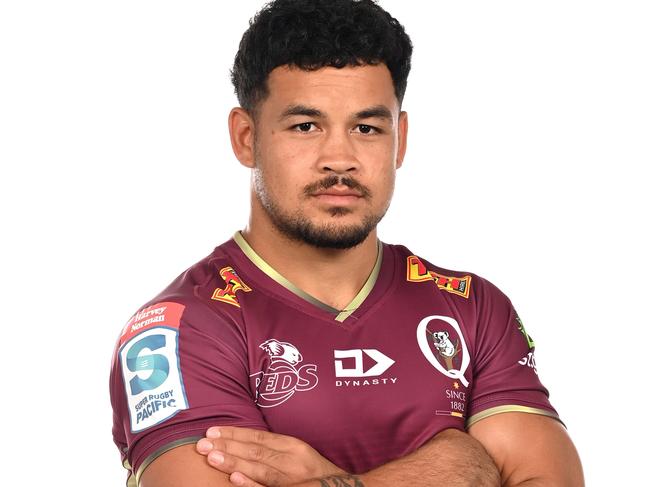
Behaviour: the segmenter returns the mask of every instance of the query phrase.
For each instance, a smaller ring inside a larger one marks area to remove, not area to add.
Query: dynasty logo
[[[395,362],[395,361],[377,349],[354,349],[350,350],[334,350],[335,364],[335,374],[337,378],[335,385],[339,387],[377,386],[378,385],[395,384],[397,381],[397,377],[381,377]],[[374,362],[374,365],[368,368],[364,367],[364,362]]]
[[[425,266],[417,256],[409,256],[407,259],[407,281],[412,282],[434,281],[438,288],[446,291],[450,293],[459,295],[465,298],[469,298],[471,280],[471,276],[455,277],[444,276],[431,270],[427,270]]]
[[[309,391],[318,385],[318,378],[316,374],[317,366],[313,364],[298,365],[304,360],[297,347],[287,342],[281,342],[275,339],[270,339],[258,346],[270,356],[270,364],[266,369],[250,376],[255,379],[256,397],[256,403],[261,407],[275,407],[285,402],[297,392]]]
[[[250,292],[252,289],[245,284],[232,267],[224,267],[219,271],[220,275],[227,285],[224,289],[219,288],[215,289],[211,299],[227,303],[240,308],[240,305],[236,296],[236,291]]]

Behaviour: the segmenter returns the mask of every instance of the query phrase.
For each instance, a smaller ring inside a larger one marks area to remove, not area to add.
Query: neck
[[[258,219],[251,217],[248,227],[241,233],[256,253],[278,272],[300,289],[324,303],[337,309],[342,310],[351,302],[361,289],[371,273],[378,255],[378,242],[375,228],[361,244],[349,249],[325,249],[312,246],[300,241],[293,240],[282,233],[267,219]]]

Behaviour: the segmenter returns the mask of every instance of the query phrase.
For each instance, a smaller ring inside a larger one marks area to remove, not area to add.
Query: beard
[[[347,207],[332,207],[328,210],[331,218],[329,222],[319,225],[315,224],[305,216],[303,212],[299,209],[290,214],[281,209],[276,200],[267,190],[261,168],[256,168],[254,174],[254,180],[257,199],[277,230],[292,240],[305,243],[318,248],[335,249],[348,249],[356,246],[364,241],[386,213],[388,206],[379,213],[365,215],[361,223],[344,225],[336,223],[336,219],[352,212]],[[317,190],[325,190],[337,184],[343,184],[359,192],[363,198],[372,199],[371,191],[353,178],[332,175],[322,180],[304,187],[303,198],[310,198]]]

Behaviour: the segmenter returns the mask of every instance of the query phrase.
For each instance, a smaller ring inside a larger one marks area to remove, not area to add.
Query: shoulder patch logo
[[[237,291],[249,292],[253,290],[245,284],[232,267],[228,266],[221,269],[219,273],[226,284],[225,288],[217,288],[213,293],[211,299],[227,303],[237,307],[241,307],[236,294]]]
[[[303,358],[297,347],[287,342],[282,342],[273,338],[262,343],[259,347],[267,353],[270,358],[270,362],[265,371],[261,371],[249,376],[255,379],[256,399],[258,406],[267,408],[277,406],[285,402],[297,392],[308,391],[314,388],[318,383],[317,368],[316,364],[306,364],[299,366]]]
[[[427,269],[422,262],[417,256],[409,256],[407,259],[407,281],[412,282],[434,281],[438,288],[454,294],[460,295],[465,298],[469,297],[471,281],[471,276],[455,277],[446,276]]]
[[[161,302],[141,310],[132,317],[124,328],[120,341],[121,347],[119,353],[125,390],[127,399],[132,433],[139,432],[166,420],[188,407],[178,357],[178,333],[181,316],[186,306],[172,302]]]

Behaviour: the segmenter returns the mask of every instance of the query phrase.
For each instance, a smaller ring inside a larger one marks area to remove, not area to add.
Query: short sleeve
[[[487,417],[504,412],[523,412],[544,415],[559,419],[557,413],[550,403],[548,390],[543,386],[538,376],[535,359],[535,345],[531,337],[526,331],[511,302],[499,289],[487,281],[481,279],[481,289],[477,296],[478,310],[474,365],[474,380],[468,410],[467,427]]]
[[[115,442],[122,452],[124,466],[131,471],[130,485],[135,485],[142,472],[156,457],[177,446],[194,442],[203,437],[207,428],[217,425],[241,426],[267,430],[268,428],[254,402],[254,395],[250,388],[247,352],[244,332],[232,319],[219,315],[211,308],[200,302],[187,303],[162,301],[142,309],[129,320],[117,344],[113,359],[110,383],[114,422],[113,433]]]

